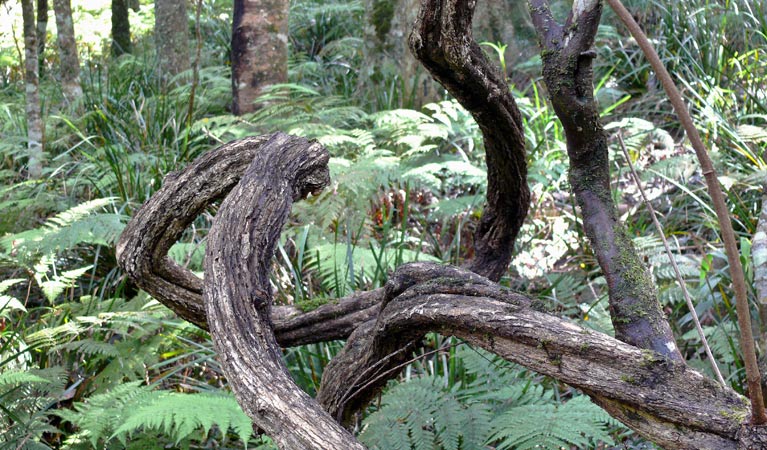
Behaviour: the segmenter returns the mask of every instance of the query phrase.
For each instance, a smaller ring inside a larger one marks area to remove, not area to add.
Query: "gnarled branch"
[[[601,7],[597,0],[576,0],[575,13],[564,27],[555,24],[544,1],[532,0],[533,14],[544,44],[544,75],[567,134],[573,188],[584,213],[584,224],[607,277],[618,340],[529,308],[530,301],[466,270],[420,263],[401,267],[383,288],[300,314],[292,307],[272,308],[267,273],[275,244],[292,202],[327,183],[327,154],[316,144],[279,134],[231,143],[200,158],[183,172],[170,176],[162,189],[136,215],[118,244],[119,261],[132,278],[158,299],[201,327],[210,326],[225,372],[245,412],[284,448],[362,448],[337,422],[363,406],[429,330],[457,336],[508,359],[582,389],[611,414],[646,437],[669,448],[729,449],[764,438],[756,429],[740,429],[748,413],[747,400],[684,366],[652,291],[652,284],[617,217],[610,198],[605,135],[599,124],[591,90],[591,47]],[[468,30],[474,2],[455,0],[423,0],[410,45],[432,74],[474,115],[485,136],[488,167],[488,203],[476,237],[477,256],[467,267],[494,280],[506,271],[513,242],[526,213],[529,195],[525,182],[524,145],[520,117],[501,75],[486,62]],[[351,334],[345,348],[326,370],[319,396],[325,411],[293,383],[281,361],[278,343],[284,345],[345,337]],[[205,283],[167,259],[167,250],[208,202],[224,195],[236,185],[219,210],[207,246]]]
[[[350,433],[343,429],[310,397],[295,384],[283,363],[280,349],[273,333],[270,316],[272,297],[268,274],[274,249],[293,202],[325,187],[329,181],[328,163],[329,155],[319,144],[282,134],[275,134],[263,145],[237,186],[222,203],[209,235],[209,243],[206,249],[204,301],[210,331],[226,376],[240,404],[251,419],[284,449],[322,448],[317,445],[322,441],[324,448],[352,449],[362,448]]]

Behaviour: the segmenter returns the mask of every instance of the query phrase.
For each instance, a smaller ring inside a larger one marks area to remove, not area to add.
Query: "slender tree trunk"
[[[48,19],[48,0],[37,0],[37,21],[36,25],[37,43],[38,70],[39,76],[42,76],[44,71],[44,56],[46,43]]]
[[[112,29],[112,37],[111,52],[113,56],[119,56],[125,53],[131,53],[132,49],[131,42],[129,16],[128,12],[129,0],[112,0],[112,17],[111,21]]]
[[[54,0],[54,7],[57,32],[57,41],[60,52],[61,68],[61,83],[64,96],[67,102],[72,102],[79,98],[82,94],[79,75],[80,69],[78,55],[76,46],[70,0]]]
[[[30,178],[40,178],[42,174],[43,150],[43,126],[39,93],[38,61],[37,54],[37,37],[35,19],[35,6],[32,0],[22,0],[23,23],[25,48],[25,81],[28,146],[28,174]]]
[[[186,1],[174,0],[155,0],[155,33],[159,75],[166,82],[171,78],[190,68],[189,45],[189,31]]]
[[[238,115],[254,111],[260,107],[254,102],[267,86],[287,82],[287,56],[288,14],[289,2],[285,0],[234,0],[232,54],[233,113]]]

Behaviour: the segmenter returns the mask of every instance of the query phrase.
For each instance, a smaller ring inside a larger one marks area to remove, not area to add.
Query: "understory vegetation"
[[[482,136],[471,115],[445,93],[440,101],[421,105],[403,93],[409,81],[393,76],[362,85],[365,9],[359,0],[297,0],[291,1],[289,83],[273,87],[260,99],[266,107],[242,117],[230,114],[231,0],[202,0],[200,20],[201,65],[193,99],[190,72],[178,76],[180,83],[166,85],[156,76],[152,4],[143,1],[133,20],[135,52],[112,59],[100,33],[93,32],[78,43],[81,52],[83,98],[65,105],[57,78],[55,40],[50,34],[41,82],[47,162],[42,180],[28,180],[24,172],[26,144],[23,71],[18,52],[20,29],[0,35],[0,448],[27,449],[68,448],[276,448],[253,429],[228,388],[208,334],[181,319],[129,282],[116,265],[115,243],[130,216],[162,185],[163,178],[219,144],[243,137],[280,131],[316,139],[331,152],[331,188],[296,205],[275,253],[272,284],[277,302],[308,310],[357,290],[383,286],[391,270],[404,262],[420,260],[458,264],[467,259],[484,200],[486,177]],[[624,222],[652,272],[680,350],[691,366],[714,377],[670,263],[617,140],[620,134],[662,224],[724,379],[742,394],[746,379],[737,341],[737,319],[727,262],[701,173],[661,86],[634,41],[608,12],[596,41],[596,90],[612,149],[612,188]],[[358,421],[356,433],[370,449],[652,448],[573,388],[436,333]],[[626,3],[644,27],[685,94],[726,191],[750,287],[756,267],[750,251],[761,207],[767,143],[767,2],[760,0],[636,0]],[[507,55],[504,42],[486,42],[482,48],[505,68],[524,119],[532,204],[509,271],[500,283],[537,300],[541,307],[596,330],[612,334],[606,283],[583,233],[578,210],[569,190],[564,133],[544,95],[540,66],[527,17],[511,17],[525,52]],[[284,359],[297,383],[310,394],[317,391],[324,367],[342,346],[336,342],[285,349]],[[215,207],[202,214],[169,253],[176,262],[200,274],[207,236]],[[106,4],[90,7],[75,10],[75,24],[88,18],[97,27]],[[755,292],[751,291],[753,315],[759,317]],[[0,14],[12,16],[11,2],[4,4]],[[189,27],[195,28],[194,9],[190,8]],[[760,338],[760,357],[767,352]]]

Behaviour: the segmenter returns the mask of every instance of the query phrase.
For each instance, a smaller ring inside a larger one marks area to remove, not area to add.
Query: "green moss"
[[[635,385],[638,384],[636,380],[633,376],[625,375],[621,375],[620,379],[624,382]]]
[[[748,408],[742,408],[744,409],[728,410],[723,410],[719,411],[719,415],[725,418],[730,419],[738,423],[743,423],[747,420],[750,415]]]
[[[312,298],[314,299],[299,302],[295,306],[299,308],[301,311],[306,312],[312,311],[324,305],[329,304],[335,304],[339,301],[337,299],[321,298]]]

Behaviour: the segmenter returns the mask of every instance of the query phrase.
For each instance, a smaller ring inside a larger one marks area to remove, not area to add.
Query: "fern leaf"
[[[248,442],[252,433],[252,424],[250,420],[243,412],[232,395],[210,394],[191,394],[169,393],[165,392],[155,397],[151,402],[138,405],[132,409],[119,427],[114,432],[112,437],[125,436],[142,428],[149,428],[163,432],[175,439],[177,443],[190,435],[197,429],[201,429],[207,435],[215,424],[224,432],[231,427],[243,442]]]
[[[595,405],[585,396],[578,396],[562,405],[528,405],[511,407],[492,421],[491,441],[500,441],[496,447],[500,449],[509,449],[558,448],[572,446],[579,448],[590,447],[599,442],[609,445],[615,445],[605,425],[612,420],[605,412]]]

